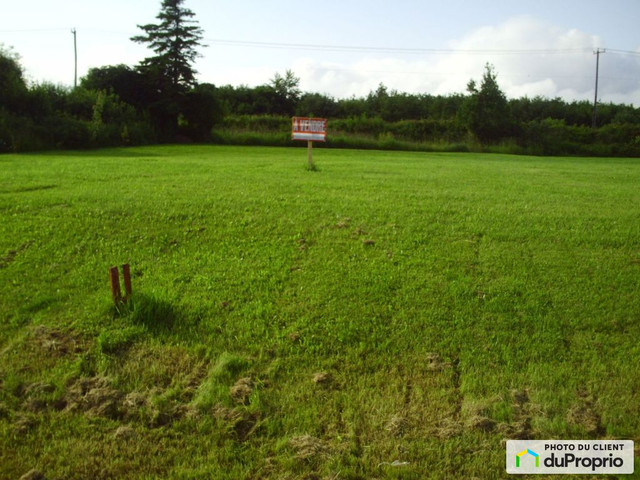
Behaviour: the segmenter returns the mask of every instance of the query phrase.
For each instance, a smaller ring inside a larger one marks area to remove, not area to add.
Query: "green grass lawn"
[[[111,478],[348,479],[505,478],[505,439],[640,439],[640,162],[636,159],[539,158],[494,155],[404,153],[316,149],[313,156],[320,171],[307,171],[305,149],[166,146],[85,152],[0,156],[0,478],[17,478],[34,468],[50,479]],[[130,263],[134,295],[129,304],[116,309],[111,302],[108,267]]]

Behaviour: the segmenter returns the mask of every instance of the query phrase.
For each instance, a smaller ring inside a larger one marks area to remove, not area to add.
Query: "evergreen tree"
[[[138,43],[145,43],[157,54],[142,60],[141,69],[157,77],[161,81],[158,86],[161,92],[170,94],[183,93],[189,88],[196,84],[195,73],[193,63],[198,56],[197,47],[201,46],[202,30],[193,19],[195,15],[192,11],[182,6],[185,0],[162,0],[160,13],[155,17],[161,22],[157,24],[137,25],[145,34],[132,37],[131,40]]]
[[[467,86],[470,96],[466,99],[462,109],[463,120],[470,131],[483,143],[495,143],[511,134],[512,125],[508,103],[505,95],[500,89],[497,83],[497,76],[490,64],[486,64],[482,81],[479,90],[474,80],[470,80]]]
[[[156,54],[144,59],[139,66],[147,91],[153,96],[149,105],[149,112],[162,141],[174,141],[178,133],[180,116],[185,107],[187,92],[197,84],[193,63],[198,56],[197,47],[201,46],[202,30],[193,19],[195,15],[192,11],[182,6],[185,0],[162,0],[160,13],[155,17],[161,22],[157,24],[137,25],[145,34],[132,37],[131,40],[138,43],[146,43]]]

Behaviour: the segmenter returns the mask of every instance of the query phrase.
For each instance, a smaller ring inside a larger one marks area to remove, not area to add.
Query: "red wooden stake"
[[[110,277],[110,281],[113,301],[117,307],[122,300],[122,296],[120,287],[118,267],[111,267],[109,271]]]
[[[130,268],[129,264],[123,264],[122,266],[124,283],[125,293],[124,301],[127,302],[130,297],[132,293],[131,279],[130,272]]]

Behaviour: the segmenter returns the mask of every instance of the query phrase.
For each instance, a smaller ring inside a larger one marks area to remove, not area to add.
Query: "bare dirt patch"
[[[20,477],[20,480],[46,480],[46,478],[44,474],[38,470],[34,469],[31,470]]]
[[[295,436],[289,440],[289,444],[295,452],[296,459],[307,460],[324,455],[326,451],[326,448],[321,440],[310,435]]]
[[[239,379],[230,389],[230,396],[236,403],[246,405],[250,402],[250,396],[254,388],[254,384],[253,380],[249,377],[245,377]]]
[[[492,419],[482,415],[473,415],[467,422],[468,427],[472,429],[479,430],[487,432],[490,432],[494,430],[496,426],[496,422]]]
[[[66,397],[67,406],[65,411],[75,412],[79,411],[84,413],[88,416],[106,417],[113,419],[119,419],[122,415],[120,402],[123,397],[122,392],[111,387],[109,378],[98,376],[97,377],[81,378],[77,380],[69,386]]]
[[[430,352],[426,354],[425,358],[428,370],[433,371],[440,371],[446,368],[451,367],[451,363],[444,361],[438,353]]]
[[[320,387],[327,388],[331,387],[334,383],[334,379],[331,373],[325,372],[318,372],[313,375],[312,380],[315,385]]]
[[[567,413],[567,419],[568,423],[582,427],[591,436],[601,436],[605,433],[605,429],[602,423],[601,417],[596,407],[594,397],[584,390],[580,390],[577,395],[577,401],[570,408]]]
[[[72,331],[53,328],[41,325],[34,328],[31,333],[30,344],[31,348],[37,348],[51,355],[58,357],[69,355],[82,353],[89,348],[89,341],[88,341]]]
[[[402,437],[406,432],[409,426],[409,423],[406,417],[402,414],[396,413],[390,417],[385,426],[385,430],[389,432],[392,436],[396,437]]]
[[[255,432],[259,425],[260,415],[258,412],[249,412],[242,408],[235,408],[231,409],[220,406],[216,406],[213,410],[213,416],[220,421],[224,423],[235,438],[240,442],[244,442]]]
[[[37,412],[45,410],[49,407],[48,397],[56,390],[54,385],[44,382],[36,382],[29,385],[21,392],[24,397],[23,408],[24,410],[32,412]]]
[[[14,432],[18,435],[22,435],[26,434],[35,428],[36,422],[33,416],[24,414],[18,414],[14,419],[13,426]]]
[[[117,428],[113,435],[114,439],[119,441],[123,441],[134,440],[137,436],[136,432],[132,427],[127,425],[124,425]]]
[[[142,392],[134,391],[126,395],[123,400],[122,405],[124,409],[127,414],[133,414],[142,408],[146,407],[148,404],[148,396]]]
[[[497,426],[498,430],[504,435],[512,439],[518,439],[525,440],[534,438],[534,431],[532,427],[532,419],[537,407],[530,402],[529,392],[526,388],[519,390],[514,390],[511,392],[512,400],[513,419],[511,423],[502,423]]]
[[[463,429],[462,426],[458,420],[453,418],[448,418],[444,417],[438,424],[435,430],[435,437],[442,439],[448,439],[457,436],[461,434]]]
[[[347,217],[346,217],[341,220],[335,225],[336,228],[341,229],[347,228],[349,227],[351,222],[351,218]]]

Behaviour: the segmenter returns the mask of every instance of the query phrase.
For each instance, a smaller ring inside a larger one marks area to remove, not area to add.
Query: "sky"
[[[485,0],[481,1],[458,0],[319,0],[313,1],[273,0],[185,0],[184,7],[192,10],[205,35],[196,66],[198,81],[219,85],[267,85],[274,76],[290,70],[299,78],[303,92],[317,92],[338,98],[363,97],[383,83],[391,91],[437,95],[464,93],[470,79],[481,80],[486,63],[493,65],[500,87],[509,98],[531,97],[562,98],[567,101],[594,100],[597,56],[593,53],[600,48],[598,101],[640,105],[640,0]],[[129,37],[142,33],[137,25],[156,23],[162,0],[22,0],[0,0],[4,3],[0,17],[0,44],[18,54],[28,80],[34,83],[49,82],[71,86],[74,79],[74,50],[72,29],[76,30],[79,78],[91,68],[124,63],[133,66],[153,53],[144,46],[131,42]]]

